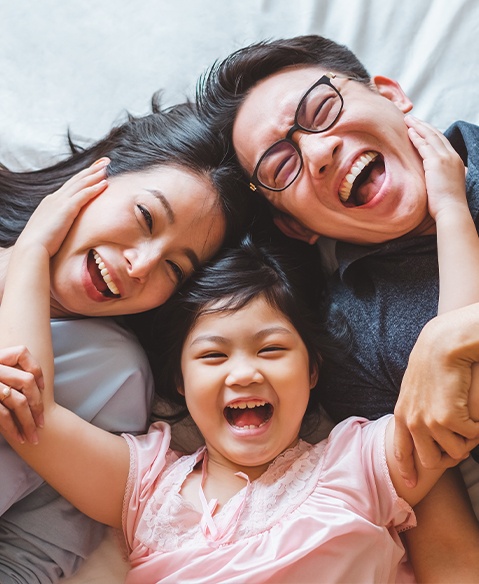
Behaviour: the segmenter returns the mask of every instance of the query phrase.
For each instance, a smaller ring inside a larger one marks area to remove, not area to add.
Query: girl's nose
[[[254,366],[254,364],[246,360],[242,360],[234,364],[227,376],[225,382],[229,386],[239,386],[244,387],[254,383],[263,383],[264,378],[260,371]]]

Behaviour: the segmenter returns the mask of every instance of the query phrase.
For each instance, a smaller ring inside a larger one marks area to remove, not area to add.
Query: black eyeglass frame
[[[317,134],[322,133],[330,129],[337,121],[343,109],[344,104],[344,100],[339,90],[332,84],[331,80],[335,78],[355,80],[351,77],[341,77],[331,72],[328,72],[312,85],[304,94],[299,102],[295,113],[294,124],[287,133],[285,137],[273,143],[263,154],[256,165],[249,184],[249,188],[253,191],[257,191],[258,187],[274,192],[280,192],[288,188],[294,182],[301,172],[304,163],[301,151],[298,145],[291,139],[294,133],[299,130],[313,134]],[[279,188],[268,187],[261,182],[257,176],[259,168],[262,162],[271,150],[278,144],[285,142],[290,143],[299,156],[300,165],[297,172],[291,181],[286,186]],[[332,122],[326,127],[319,130],[312,130],[301,125],[298,121],[299,112],[304,102],[310,93],[318,86],[324,84],[329,85],[334,91],[340,99],[340,106],[337,114]]]

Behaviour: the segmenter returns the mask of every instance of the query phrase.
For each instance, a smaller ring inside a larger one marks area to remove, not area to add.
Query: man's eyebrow
[[[173,224],[175,220],[175,215],[171,206],[169,202],[162,192],[156,189],[147,189],[152,194],[159,200],[163,207],[166,213],[168,222],[171,224]]]
[[[148,193],[149,192],[159,200],[163,207],[166,213],[167,219],[169,224],[173,224],[175,221],[175,215],[171,206],[169,202],[162,192],[157,189],[148,189]],[[201,267],[201,263],[197,255],[194,250],[188,247],[183,249],[183,251],[190,261],[192,265],[194,270],[196,271]]]

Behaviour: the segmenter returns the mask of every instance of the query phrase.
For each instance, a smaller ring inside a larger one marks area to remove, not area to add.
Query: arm
[[[415,485],[416,475],[412,453],[415,447],[422,463],[426,467],[438,466],[445,468],[467,456],[468,452],[478,443],[479,425],[474,420],[474,412],[470,411],[469,404],[478,386],[471,376],[470,363],[464,369],[464,360],[457,371],[448,356],[440,360],[440,351],[436,351],[437,360],[425,359],[425,351],[435,351],[433,344],[452,343],[451,337],[431,337],[435,327],[430,328],[418,338],[418,343],[411,354],[396,407],[396,456],[401,473],[409,485]],[[465,171],[462,161],[442,134],[427,124],[408,116],[406,120],[411,140],[423,159],[428,195],[429,212],[436,222],[440,284],[439,312],[441,313],[479,301],[479,272],[471,267],[479,265],[479,239],[467,205],[465,194]],[[464,348],[460,341],[456,348],[461,352]]]
[[[4,296],[0,312],[0,346],[27,345],[42,368],[44,380],[44,428],[38,429],[39,444],[34,445],[9,439],[11,445],[31,466],[76,506],[97,520],[116,526],[121,525],[122,501],[129,469],[129,455],[127,443],[121,438],[94,427],[55,403],[53,397],[53,357],[50,327],[49,263],[81,208],[106,188],[105,165],[98,164],[75,176],[56,193],[46,198],[34,213],[15,246],[9,266]],[[10,397],[1,404],[8,407]]]

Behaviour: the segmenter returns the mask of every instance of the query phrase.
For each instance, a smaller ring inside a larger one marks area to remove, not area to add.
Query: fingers
[[[0,394],[0,408],[2,411],[2,421],[10,432],[15,425],[16,433],[11,435],[18,440],[20,435],[20,440],[23,444],[24,438],[33,444],[38,444],[38,436],[36,430],[36,424],[29,406],[28,401],[25,395],[12,387],[6,394],[5,384],[0,390],[5,395]],[[8,415],[11,419],[11,424],[8,420]]]
[[[456,464],[460,461],[468,457],[470,450],[475,446],[477,439],[477,430],[470,433],[471,439],[450,430],[449,428],[437,425],[432,428],[425,427],[419,430],[411,430],[413,438],[418,454],[419,459],[425,468],[445,468],[442,464],[445,458],[455,462]]]
[[[2,408],[3,419],[15,420],[16,427],[26,439],[33,443],[37,440],[36,427],[43,427],[43,407],[42,392],[44,385],[42,370],[27,348],[23,346],[0,349],[0,396]],[[12,387],[11,395],[3,398],[2,392],[7,387]],[[8,423],[8,429],[12,430],[12,425]]]
[[[417,472],[414,460],[414,441],[407,427],[396,417],[394,436],[394,454],[399,472],[405,483],[410,488],[414,488],[417,483]]]
[[[107,183],[106,179],[107,173],[106,169],[110,161],[107,157],[100,159],[89,167],[81,171],[72,177],[53,195],[57,197],[75,198],[80,207],[84,205],[90,200],[94,198],[107,187]]]
[[[423,140],[426,144],[446,149],[450,153],[454,155],[458,155],[447,138],[436,128],[424,121],[420,120],[409,114],[410,115],[405,116],[405,122],[410,131],[410,136],[414,136],[418,141]]]

